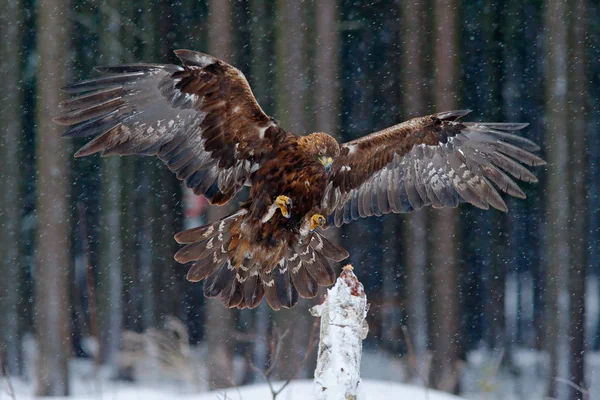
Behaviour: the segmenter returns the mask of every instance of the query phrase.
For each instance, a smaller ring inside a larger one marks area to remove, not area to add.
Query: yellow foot
[[[291,199],[289,197],[282,195],[281,195],[277,197],[275,201],[276,205],[280,208],[282,215],[286,218],[290,218],[291,214],[290,209],[291,209],[293,204]]]
[[[323,215],[319,214],[315,214],[311,217],[311,221],[310,230],[313,231],[318,227],[322,226],[326,223],[326,219]]]

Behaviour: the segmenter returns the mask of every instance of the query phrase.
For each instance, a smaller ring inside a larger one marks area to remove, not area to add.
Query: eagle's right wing
[[[157,155],[189,187],[197,194],[204,194],[212,204],[225,204],[249,181],[250,176],[270,154],[274,146],[286,134],[259,106],[244,75],[238,70],[225,62],[205,54],[187,50],[177,50],[176,54],[182,62],[182,66],[149,64],[136,64],[96,68],[109,75],[66,86],[65,91],[78,95],[61,103],[66,111],[55,120],[58,124],[75,125],[65,133],[66,137],[96,136],[75,154],[79,157],[99,152],[103,155]]]
[[[435,207],[456,207],[460,201],[465,201],[485,210],[490,206],[503,211],[508,210],[505,203],[494,187],[512,196],[524,198],[525,194],[509,176],[528,182],[534,182],[538,179],[520,163],[535,167],[546,163],[532,152],[540,149],[536,144],[511,132],[521,129],[528,124],[510,123],[475,123],[459,122],[459,118],[467,114],[467,109],[440,113],[410,120],[342,145],[340,157],[335,160],[330,181],[321,207],[330,217],[330,221],[338,226],[358,218],[395,212],[409,212],[427,205]]]

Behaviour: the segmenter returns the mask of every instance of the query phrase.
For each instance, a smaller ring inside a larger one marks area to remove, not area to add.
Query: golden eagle
[[[235,213],[218,221],[176,234],[175,239],[185,245],[175,256],[176,261],[192,264],[186,277],[191,281],[204,281],[204,294],[209,297],[219,296],[227,307],[256,307],[265,296],[273,309],[294,307],[300,297],[313,298],[321,286],[332,285],[336,274],[327,260],[340,261],[348,257],[348,252],[326,239],[320,230],[330,225],[339,226],[361,217],[414,211],[428,205],[435,207],[456,207],[462,200],[485,210],[490,206],[503,211],[508,210],[497,189],[519,198],[526,196],[510,176],[528,182],[538,181],[524,165],[537,166],[545,164],[543,160],[530,152],[540,149],[535,143],[511,133],[528,125],[519,123],[480,123],[458,122],[469,110],[449,111],[414,119],[341,145],[327,133],[298,136],[287,132],[259,106],[244,75],[236,68],[212,56],[188,50],[176,52],[183,65],[133,64],[97,68],[104,76],[68,85],[64,90],[77,95],[61,103],[66,111],[55,119],[58,124],[75,125],[63,134],[70,138],[96,136],[76,153],[76,158],[100,152],[104,155],[157,155],[196,195],[203,195],[213,204],[223,205],[245,186],[250,186],[250,196]]]

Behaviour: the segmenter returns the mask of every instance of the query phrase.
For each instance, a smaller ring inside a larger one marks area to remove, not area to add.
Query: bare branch
[[[270,343],[271,352],[270,357],[270,365],[265,371],[254,364],[249,353],[246,356],[251,369],[261,375],[268,385],[273,400],[275,400],[298,374],[305,365],[313,351],[316,343],[315,338],[319,320],[315,319],[312,328],[306,352],[301,362],[297,365],[296,369],[290,378],[288,379],[276,390],[271,379],[271,375],[276,367],[279,360],[284,339],[289,334],[289,329],[287,329],[282,333],[280,329],[275,325],[272,330],[272,335]]]
[[[587,400],[591,399],[591,391],[590,389],[586,389],[579,385],[578,385],[571,381],[563,378],[558,377],[557,379],[556,377],[556,381],[559,382],[566,384],[574,389],[578,391],[583,395],[583,400]]]
[[[407,325],[402,325],[401,330],[404,336],[407,345],[407,349],[409,354],[409,367],[414,371],[416,376],[421,380],[421,382],[427,391],[430,388],[428,376],[429,376],[429,370],[430,360],[426,360],[424,364],[425,368],[419,368],[416,354],[409,332]],[[426,396],[428,399],[428,392],[426,392]]]
[[[7,384],[7,393],[9,397],[13,400],[16,400],[16,396],[13,384],[12,383],[11,375],[7,364],[3,362],[2,344],[0,342],[0,376],[5,376],[5,377]]]
[[[276,396],[280,394],[298,374],[305,365],[308,359],[308,357],[312,352],[314,348],[316,343],[314,339],[317,328],[319,325],[319,318],[316,318],[313,324],[309,340],[308,346],[303,359],[298,365],[292,376],[284,383],[276,393],[274,393],[273,400],[275,400]]]

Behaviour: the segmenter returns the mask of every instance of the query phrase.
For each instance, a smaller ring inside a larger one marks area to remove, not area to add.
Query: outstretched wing
[[[507,207],[495,187],[512,196],[524,198],[525,194],[509,176],[528,182],[536,182],[537,178],[520,163],[535,167],[546,163],[532,152],[540,149],[535,143],[510,133],[523,128],[528,124],[508,123],[476,123],[458,122],[459,118],[467,114],[468,110],[445,112],[414,119],[342,145],[340,155],[333,164],[331,178],[325,193],[322,207],[329,216],[330,222],[338,226],[359,218],[395,212],[409,212],[430,204],[436,208],[457,206],[460,201],[465,201],[483,209],[488,209],[489,205],[502,211],[507,211]]]
[[[149,64],[135,64],[96,68],[106,76],[73,84],[63,89],[77,95],[61,103],[66,111],[55,120],[58,124],[75,125],[63,134],[67,137],[97,136],[76,153],[77,158],[99,152],[103,155],[157,155],[189,187],[197,194],[203,194],[214,204],[225,204],[243,185],[248,183],[250,176],[269,155],[276,143],[286,134],[259,106],[244,75],[231,65],[211,56],[187,50],[177,50],[176,54],[182,62],[182,66]]]

